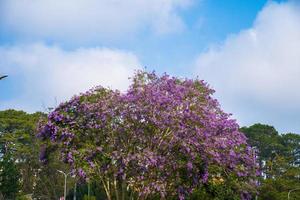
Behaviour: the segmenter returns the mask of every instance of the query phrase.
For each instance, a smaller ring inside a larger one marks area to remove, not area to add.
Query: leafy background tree
[[[252,146],[256,148],[258,158],[262,172],[260,179],[260,183],[258,199],[265,200],[277,200],[286,199],[289,191],[296,188],[300,188],[300,169],[299,165],[300,135],[292,133],[284,134],[279,134],[273,126],[262,124],[255,124],[249,127],[244,127],[240,129],[248,137],[248,141]],[[291,194],[291,199],[300,199],[300,191],[296,191]]]
[[[35,169],[37,169],[39,165],[39,162],[36,156],[39,152],[39,147],[35,136],[36,130],[36,124],[38,120],[42,115],[41,113],[29,114],[22,111],[9,110],[0,112],[0,134],[1,151],[2,155],[10,155],[12,160],[15,164],[19,170],[21,177],[20,188],[23,193],[27,194],[33,192],[33,184],[35,177]]]
[[[54,157],[50,159],[48,165],[46,166],[39,160],[40,150],[40,141],[36,137],[38,121],[47,116],[43,113],[37,113],[29,114],[23,111],[10,110],[0,111],[0,187],[2,195],[6,199],[10,198],[14,199],[28,194],[39,199],[57,199],[63,195],[64,178],[56,170],[68,170],[67,166],[60,160],[58,155],[54,153]],[[73,186],[74,179],[69,177],[68,187]]]
[[[20,175],[16,165],[12,158],[10,154],[6,154],[1,157],[0,164],[0,188],[1,194],[3,198],[8,200],[11,199],[15,199],[20,188],[19,181]]]

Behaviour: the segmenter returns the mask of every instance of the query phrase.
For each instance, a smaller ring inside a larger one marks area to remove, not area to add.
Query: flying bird
[[[5,78],[9,76],[7,75],[2,75],[4,76],[0,76],[0,80],[4,79]]]

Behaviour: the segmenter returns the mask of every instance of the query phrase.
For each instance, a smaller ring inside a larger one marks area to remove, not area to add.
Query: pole
[[[76,200],[76,192],[77,186],[77,182],[75,182],[74,191],[74,193],[73,200]]]
[[[67,174],[60,170],[57,170],[58,172],[64,175],[64,181],[65,179],[64,184],[64,200],[66,200],[67,185],[67,176],[71,173],[67,173]]]
[[[90,200],[90,182],[88,180],[88,199]]]
[[[65,176],[64,191],[64,200],[66,200],[67,184],[67,174],[64,174]]]

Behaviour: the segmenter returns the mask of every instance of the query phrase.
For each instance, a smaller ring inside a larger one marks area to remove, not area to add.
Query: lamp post
[[[73,200],[76,200],[76,192],[77,186],[77,182],[75,181],[74,191]]]
[[[67,185],[67,177],[71,172],[66,174],[66,173],[60,170],[56,170],[60,173],[63,174],[65,179],[64,184],[64,200],[66,200]]]
[[[290,199],[290,193],[297,190],[300,190],[300,188],[294,188],[296,189],[289,190],[288,195],[288,200]]]
[[[9,77],[7,75],[1,76],[0,74],[0,80],[5,79],[3,78]]]

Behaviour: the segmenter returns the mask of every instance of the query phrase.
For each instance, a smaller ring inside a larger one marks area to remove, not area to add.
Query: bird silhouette
[[[7,75],[2,75],[4,76],[0,76],[0,80],[4,79],[5,78],[9,76]]]

